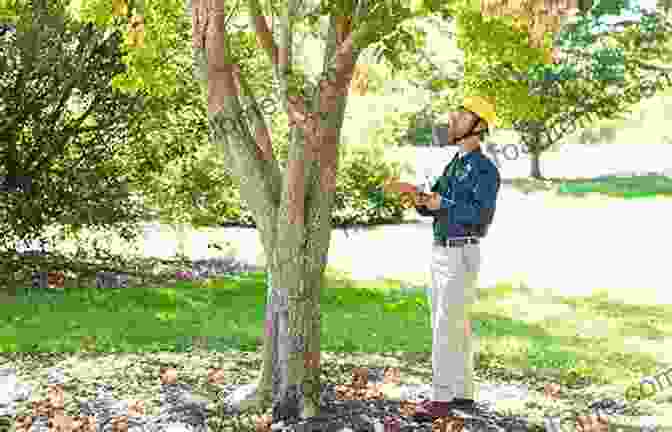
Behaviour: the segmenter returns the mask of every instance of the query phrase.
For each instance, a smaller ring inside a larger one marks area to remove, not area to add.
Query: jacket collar
[[[478,156],[479,155],[482,156],[482,150],[480,146],[475,149],[465,154],[464,153],[463,160],[465,160],[471,159]],[[459,150],[458,153],[459,155]]]

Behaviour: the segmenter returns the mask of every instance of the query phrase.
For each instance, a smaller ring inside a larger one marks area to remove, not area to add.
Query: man
[[[493,219],[497,195],[500,185],[500,175],[494,163],[482,153],[480,143],[495,119],[494,107],[484,99],[477,97],[467,97],[460,111],[449,113],[447,140],[441,145],[460,145],[459,152],[445,168],[443,173],[431,189],[432,194],[420,194],[416,196],[416,209],[422,216],[434,216],[433,229],[434,237],[431,268],[432,282],[431,300],[433,341],[432,352],[433,376],[433,400],[422,403],[416,408],[416,417],[434,419],[451,415],[452,410],[470,411],[474,408],[473,359],[470,318],[469,312],[476,299],[476,280],[480,265],[479,239],[484,237]]]

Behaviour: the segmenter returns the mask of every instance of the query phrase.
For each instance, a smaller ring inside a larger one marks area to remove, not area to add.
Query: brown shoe
[[[421,403],[416,406],[414,417],[415,419],[420,421],[435,420],[438,418],[451,416],[451,403],[447,401],[429,401],[429,400]]]

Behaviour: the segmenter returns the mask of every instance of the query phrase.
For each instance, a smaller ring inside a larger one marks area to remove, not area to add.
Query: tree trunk
[[[530,152],[530,163],[531,161],[530,170],[530,176],[535,179],[541,179],[542,177],[540,169],[540,156],[541,155]]]
[[[5,263],[5,269],[7,272],[2,279],[0,277],[0,304],[16,304],[17,300],[17,289],[19,281],[15,280],[16,268],[15,264],[17,263],[16,258],[13,257]],[[17,243],[15,240],[10,246],[9,242],[5,241],[3,246],[9,246],[7,253],[12,253],[12,250]]]
[[[188,228],[186,223],[181,222],[177,224],[176,230],[177,244],[177,254],[186,256],[187,254],[186,246],[188,237],[187,232],[187,228]]]
[[[16,304],[17,300],[17,288],[16,284],[17,282],[13,280],[13,276],[10,276],[9,281],[6,286],[0,287],[0,304]]]
[[[320,380],[320,333],[321,329],[320,296],[332,230],[330,217],[334,193],[321,193],[321,166],[307,166],[304,173],[297,177],[306,182],[303,214],[306,220],[301,223],[292,219],[292,203],[282,207],[278,218],[274,222],[276,236],[272,244],[265,242],[267,269],[267,305],[262,369],[257,385],[260,408],[264,409],[273,406],[273,422],[311,417],[319,414]],[[306,144],[304,134],[296,128],[291,135],[292,140],[291,151],[301,150]],[[302,152],[290,154],[288,173],[298,167],[290,161],[302,160]],[[342,117],[344,105],[339,108]],[[340,132],[341,118],[338,127]]]
[[[267,266],[267,313],[266,313],[262,371],[257,385],[260,404],[260,408],[264,409],[273,406],[273,422],[311,417],[319,414],[320,378],[320,333],[321,325],[319,301],[322,283],[323,268],[311,270],[300,263],[321,261],[320,257],[308,256],[306,252],[290,257],[286,252],[292,247],[270,252],[269,262],[280,262],[289,257],[291,261],[283,266]]]
[[[348,18],[332,16],[325,56],[324,71],[317,94],[309,100],[289,95],[291,36],[289,24],[293,1],[286,2],[282,17],[283,23],[279,48],[257,2],[250,2],[250,18],[260,44],[267,52],[274,66],[274,74],[279,82],[279,100],[290,119],[291,144],[284,173],[273,153],[269,130],[260,110],[252,111],[252,120],[243,120],[243,102],[258,107],[240,70],[229,54],[225,37],[225,3],[194,0],[186,8],[192,19],[192,30],[196,76],[207,86],[210,138],[220,149],[224,159],[240,180],[241,196],[253,211],[266,257],[267,285],[267,307],[262,369],[253,400],[246,400],[245,406],[266,409],[272,403],[274,422],[311,417],[319,415],[320,377],[320,293],[332,228],[330,217],[335,194],[338,163],[338,146],[352,72],[360,51],[355,52],[353,36],[337,24]]]

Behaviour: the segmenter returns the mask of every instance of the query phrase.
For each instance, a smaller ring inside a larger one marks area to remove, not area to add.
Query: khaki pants
[[[432,351],[433,377],[433,400],[448,401],[456,397],[474,399],[473,370],[474,354],[472,344],[470,317],[471,306],[475,303],[477,294],[475,286],[480,265],[480,245],[470,245],[451,248],[433,245],[431,266],[432,288],[429,294],[433,340]]]

